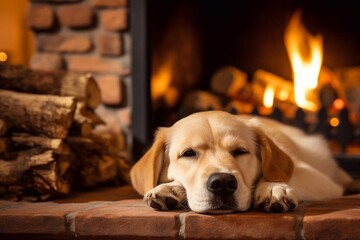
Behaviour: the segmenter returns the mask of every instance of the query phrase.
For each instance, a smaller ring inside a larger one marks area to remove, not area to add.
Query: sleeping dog
[[[345,186],[354,180],[339,167],[333,158],[325,140],[320,135],[307,135],[300,130],[269,119],[249,116],[235,115],[219,111],[196,113],[180,120],[169,128],[159,128],[152,146],[140,160],[132,168],[130,174],[133,187],[141,194],[148,205],[159,210],[166,210],[182,208],[188,208],[195,212],[214,214],[248,210],[252,205],[256,208],[268,212],[285,212],[296,208],[299,201],[328,199],[342,196]]]

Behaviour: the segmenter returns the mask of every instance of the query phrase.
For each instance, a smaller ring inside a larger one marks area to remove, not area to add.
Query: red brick
[[[37,42],[38,50],[42,51],[61,52],[79,53],[88,52],[92,47],[92,42],[90,37],[85,35],[38,35],[37,38]]]
[[[139,207],[143,208],[144,207],[148,207],[145,203],[140,197],[139,195],[137,199],[131,199],[118,201],[116,204],[120,206],[127,207],[127,206],[130,207]],[[134,189],[133,191],[135,191]]]
[[[13,201],[1,200],[0,201],[0,211],[2,211],[4,209],[12,208],[17,207],[20,203],[21,205],[21,203]]]
[[[128,5],[128,1],[126,0],[92,0],[92,4],[96,7],[124,7]]]
[[[84,28],[92,26],[94,23],[94,16],[95,16],[92,8],[84,5],[65,5],[60,7],[58,10],[58,14],[60,22],[63,25],[72,28]]]
[[[90,237],[113,237],[124,238],[129,237],[168,238],[175,238],[178,234],[178,228],[179,224],[177,216],[180,214],[177,212],[162,212],[156,211],[142,203],[142,200],[137,201],[142,204],[137,206],[129,205],[124,205],[120,202],[99,207],[74,214],[74,224],[77,237],[86,239]]]
[[[336,210],[342,210],[354,208],[360,206],[360,194],[356,195],[351,195],[337,199],[333,199],[325,201],[321,201],[307,202],[303,205],[306,205],[308,211],[322,211],[322,210],[326,211],[335,209]]]
[[[74,190],[69,196],[65,198],[60,198],[53,201],[60,203],[81,203],[92,202],[90,203],[96,202],[100,203],[103,201],[116,201],[123,200],[122,202],[120,203],[124,204],[137,206],[142,201],[138,201],[139,198],[141,198],[139,194],[129,185],[122,185],[124,186],[107,187],[91,189],[91,191],[78,191]],[[99,125],[96,127],[104,126],[106,125]],[[129,200],[124,200],[125,199],[131,199]],[[102,107],[100,105],[98,108]],[[135,197],[137,200],[134,200]]]
[[[63,68],[63,60],[61,56],[57,54],[47,53],[37,53],[31,57],[30,67],[33,69],[40,70],[58,70]]]
[[[30,4],[30,5],[27,12],[27,22],[30,28],[32,28],[36,30],[47,30],[52,28],[54,24],[54,17],[55,15],[53,10],[50,6],[41,4]]]
[[[339,210],[330,210],[326,212],[323,211],[319,213],[308,213],[304,218],[304,235],[305,239],[324,239],[331,240],[352,239],[360,237],[360,228],[357,226],[360,226],[360,210],[358,207],[357,209]]]
[[[116,74],[125,75],[129,74],[130,70],[129,59],[124,57],[116,59],[109,59],[87,56],[69,56],[67,59],[67,66],[70,71],[85,72],[99,73]]]
[[[102,102],[107,105],[118,105],[121,103],[122,97],[122,85],[120,77],[117,75],[97,75],[99,76],[95,76],[95,78],[98,84],[101,91]]]
[[[306,239],[353,239],[354,236],[360,236],[360,229],[353,226],[359,225],[360,221],[360,196],[359,194],[326,201],[308,202],[305,203],[306,208],[304,212],[303,227],[304,225],[304,235]]]
[[[0,234],[36,234],[52,236],[53,235],[65,235],[67,230],[66,227],[66,215],[89,207],[89,204],[67,204],[45,203],[21,203],[12,208],[5,209],[0,211]]]
[[[118,56],[122,54],[122,48],[123,50],[122,44],[122,40],[121,35],[117,34],[102,34],[98,36],[96,40],[97,50],[100,55],[107,56]]]
[[[102,199],[109,200],[123,199],[124,195],[138,197],[130,186],[126,186],[123,190],[115,193],[111,191],[97,191],[102,196],[91,196],[94,192],[77,201],[86,201],[87,203],[78,204],[45,202],[39,203],[12,202],[0,200],[0,239],[14,238],[21,239],[65,239],[69,238],[90,239],[116,239],[150,239],[170,239],[266,239],[357,239],[360,234],[359,227],[360,221],[359,194],[334,200],[302,203],[298,211],[284,214],[274,214],[251,211],[244,213],[217,215],[203,215],[190,212],[164,212],[156,211],[146,205],[142,199],[132,199],[115,202],[101,202]],[[99,202],[87,202],[95,199]],[[62,200],[71,201],[70,198]],[[303,219],[303,224],[299,223]]]
[[[295,230],[296,214],[272,214],[253,212],[248,212],[244,213],[221,215],[204,215],[193,213],[188,213],[185,217],[184,222],[185,224],[184,237],[191,239],[296,239]]]
[[[128,22],[128,13],[127,9],[112,9],[110,10],[103,10],[100,15],[101,21],[102,26],[107,30],[112,31],[119,31],[124,30],[127,28]]]

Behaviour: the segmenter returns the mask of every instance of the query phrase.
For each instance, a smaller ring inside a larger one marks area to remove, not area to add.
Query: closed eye
[[[235,157],[236,157],[249,153],[246,149],[242,148],[236,148],[236,149],[232,151],[232,155]]]
[[[192,149],[187,149],[181,153],[180,156],[181,157],[190,158],[195,157],[197,156],[196,152]]]

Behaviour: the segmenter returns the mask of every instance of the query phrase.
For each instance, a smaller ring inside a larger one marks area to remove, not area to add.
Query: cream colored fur
[[[171,127],[159,129],[153,145],[140,161],[131,169],[131,177],[134,188],[144,196],[144,200],[151,206],[160,210],[187,207],[196,212],[203,213],[222,213],[248,210],[253,202],[255,207],[265,211],[288,211],[297,206],[299,201],[308,200],[320,200],[339,197],[343,194],[345,185],[351,182],[352,178],[337,166],[325,141],[318,135],[309,136],[297,129],[269,119],[249,116],[238,116],[219,111],[208,111],[194,114],[180,120]],[[207,182],[210,176],[215,173],[225,173],[234,176],[237,183],[237,188],[230,196],[222,197],[215,195],[207,189]]]

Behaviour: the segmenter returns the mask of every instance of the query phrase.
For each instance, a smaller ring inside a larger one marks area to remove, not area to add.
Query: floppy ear
[[[263,175],[265,180],[271,182],[288,182],[292,175],[294,168],[293,162],[289,156],[284,152],[268,137],[260,130],[256,129],[255,131],[257,136],[259,146],[262,164],[262,169]]]
[[[143,195],[151,189],[157,186],[158,181],[161,171],[163,167],[164,155],[166,139],[166,132],[163,128],[158,130],[153,144],[149,150],[145,154],[132,168],[130,172],[131,183],[137,192]]]

